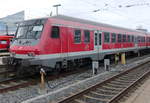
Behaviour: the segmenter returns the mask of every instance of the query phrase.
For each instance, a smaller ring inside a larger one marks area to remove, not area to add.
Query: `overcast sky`
[[[76,17],[105,23],[120,26],[134,29],[138,26],[143,26],[141,27],[148,29],[150,32],[150,12],[149,14],[150,8],[150,1],[148,0],[1,0],[0,3],[0,17],[3,17],[14,13],[23,10],[25,10],[25,18],[27,19],[41,17],[49,16],[49,15],[52,10],[54,16],[55,14],[55,8],[51,6],[55,4],[60,4],[63,6],[59,7],[59,13],[62,14]],[[93,12],[93,10],[97,10],[97,9],[101,10],[98,12]],[[131,7],[125,7],[129,5],[135,5]]]

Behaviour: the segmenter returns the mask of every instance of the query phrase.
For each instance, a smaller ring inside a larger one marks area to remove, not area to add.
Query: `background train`
[[[0,51],[8,51],[9,50],[10,42],[14,36],[12,34],[10,35],[1,34],[0,37]]]
[[[24,21],[20,23],[17,30],[16,35],[10,47],[11,56],[3,59],[3,62],[11,65],[20,66],[17,68],[21,69],[25,67],[33,67],[31,68],[25,68],[25,70],[31,70],[38,71],[41,67],[49,70],[53,69],[55,70],[59,70],[63,68],[73,67],[75,65],[79,65],[84,62],[88,62],[94,60],[101,60],[107,55],[113,55],[117,53],[126,52],[131,52],[129,51],[137,52],[143,49],[150,48],[150,34],[145,32],[119,27],[91,21],[76,18],[60,15],[51,17],[36,19]]]

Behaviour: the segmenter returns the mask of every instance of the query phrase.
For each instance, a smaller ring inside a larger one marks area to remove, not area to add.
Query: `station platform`
[[[120,102],[123,103],[150,103],[150,77],[143,83],[145,84],[143,84],[138,88],[136,89],[138,90],[136,90],[132,93],[131,94],[128,98],[125,99],[127,100]]]

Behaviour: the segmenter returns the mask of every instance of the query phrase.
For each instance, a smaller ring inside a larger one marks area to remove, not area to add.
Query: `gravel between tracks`
[[[19,103],[25,101],[34,97],[40,96],[39,89],[39,85],[33,85],[35,86],[30,86],[25,88],[21,88],[17,90],[8,92],[9,93],[4,93],[0,94],[0,103]],[[58,80],[49,81],[50,87],[50,88],[46,85],[47,92],[50,92],[48,93],[59,91],[60,89],[67,88],[67,86],[72,85],[75,83],[79,83],[82,80],[84,80],[90,77],[92,77],[92,70],[89,70],[83,73],[74,74],[69,76],[57,79]],[[136,58],[128,60],[127,63],[127,65],[119,65],[110,67],[113,69],[109,72],[106,72],[103,67],[100,68],[98,72],[101,75],[100,78],[96,79],[96,76],[92,78],[95,78],[95,82],[100,79],[101,81],[112,76],[113,75],[114,75],[123,70],[126,68],[130,67],[134,65],[136,65],[132,62],[139,60],[144,59],[142,58],[150,57],[150,55],[146,55],[146,56]],[[35,103],[47,103],[47,99],[42,99],[39,101]],[[93,81],[89,81],[89,82],[86,86],[90,85]]]

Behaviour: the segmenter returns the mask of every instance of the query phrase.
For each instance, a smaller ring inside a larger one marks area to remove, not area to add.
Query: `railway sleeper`
[[[87,94],[87,95],[98,98],[105,98],[103,99],[107,98],[105,99],[110,98],[108,99],[112,98],[112,95],[106,95],[98,93],[94,91],[92,91]]]
[[[109,88],[109,90],[105,88],[97,88],[97,92],[100,93],[108,94],[113,95],[117,94],[119,92],[116,90],[110,90]]]
[[[102,98],[92,97],[94,96],[83,95],[83,100],[87,102],[88,103],[106,103],[109,99]]]
[[[71,103],[85,103],[87,102],[77,99],[76,99]]]
[[[130,76],[126,75],[127,76],[122,76],[118,78],[129,78],[133,79],[137,78],[137,75],[134,75]]]
[[[110,93],[106,91],[102,90],[97,90],[95,91],[91,91],[91,93],[95,94],[93,93],[97,94],[110,97],[114,96],[116,93]]]
[[[121,80],[127,82],[135,82],[133,81],[137,80],[137,78],[126,78],[120,77],[116,79]]]
[[[141,72],[137,71],[139,72],[137,73],[128,74],[121,77],[128,77],[133,78],[141,75],[146,72],[144,71],[139,71]]]
[[[109,83],[116,85],[128,85],[132,83],[133,82],[127,82],[121,81],[115,80],[117,81],[112,81]]]
[[[116,88],[122,89],[128,86],[129,84],[128,85],[126,84],[127,85],[122,84],[124,85],[119,84],[107,83],[106,85]]]
[[[102,89],[104,89],[112,91],[121,91],[123,89],[121,88],[115,87],[107,85],[102,86]]]
[[[131,81],[123,80],[119,78],[118,78],[116,79],[114,80],[116,81],[110,81],[113,82],[121,83],[125,83],[129,84],[134,82],[135,81]]]

